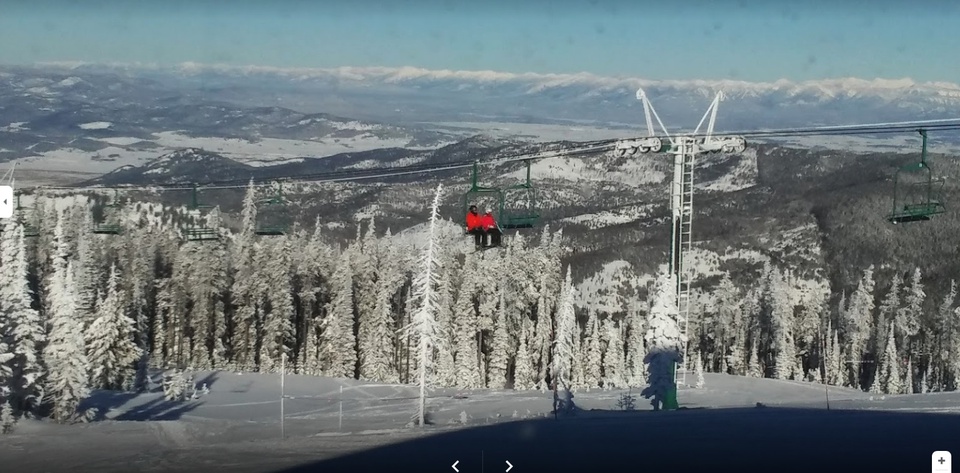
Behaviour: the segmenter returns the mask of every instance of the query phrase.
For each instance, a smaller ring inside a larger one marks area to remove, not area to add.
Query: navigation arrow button
[[[455,472],[459,473],[459,470],[457,469],[457,465],[459,462],[459,460],[458,460],[453,463],[452,468]]]
[[[510,472],[513,467],[513,466],[509,461],[505,461],[508,467],[507,468],[505,471],[506,472]]]
[[[14,193],[12,187],[8,186],[0,186],[0,201],[2,201],[2,205],[0,205],[0,219],[5,219],[12,218],[14,210],[12,205]]]

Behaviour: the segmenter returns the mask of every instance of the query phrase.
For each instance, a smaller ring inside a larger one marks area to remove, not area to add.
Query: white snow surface
[[[352,380],[293,375],[285,375],[283,400],[285,441],[280,439],[280,375],[224,372],[199,372],[194,380],[199,388],[205,382],[210,393],[182,403],[164,402],[161,391],[139,394],[97,391],[82,407],[98,407],[104,417],[89,424],[58,425],[47,422],[24,421],[0,443],[0,458],[15,461],[20,471],[90,471],[109,472],[132,471],[194,471],[189,467],[215,462],[219,471],[270,471],[441,432],[517,420],[549,417],[553,393],[533,391],[429,389],[427,405],[434,423],[422,430],[405,427],[416,407],[418,392],[415,386],[378,384]],[[717,409],[754,407],[759,403],[769,407],[826,408],[825,386],[806,382],[761,379],[706,373],[703,389],[681,387],[678,398],[682,407],[708,409],[690,411],[690,415],[700,415]],[[829,387],[831,409],[922,411],[940,413],[960,413],[960,392],[877,397],[847,388]],[[579,421],[626,415],[615,408],[618,397],[628,390],[575,392]],[[639,398],[636,409],[646,412],[652,408]],[[461,425],[461,413],[466,413],[467,425]]]
[[[651,160],[630,160],[613,171],[604,168],[600,165],[595,166],[583,159],[571,157],[536,160],[531,165],[531,173],[541,179],[556,179],[572,181],[612,181],[633,187],[639,187],[650,184],[663,182],[666,177],[664,173],[656,169]],[[526,169],[522,168],[510,173],[504,174],[504,178],[521,180],[526,178]]]
[[[29,129],[23,126],[27,124],[27,122],[13,122],[8,125],[3,127],[0,127],[0,131],[11,132],[15,132]]]
[[[634,138],[647,132],[632,128],[614,128],[580,125],[565,125],[500,122],[437,122],[429,124],[421,124],[428,128],[433,128],[446,132],[452,132],[446,127],[467,128],[497,138],[518,138],[522,140],[551,141],[591,141],[608,139]]]
[[[709,191],[732,192],[755,186],[757,183],[758,172],[757,167],[757,152],[755,148],[747,148],[740,156],[736,166],[716,180],[702,183],[695,183],[696,187],[700,189]]]
[[[304,157],[325,157],[348,152],[357,152],[383,148],[404,147],[411,149],[426,149],[407,147],[408,138],[382,139],[368,133],[349,138],[329,138],[313,140],[292,140],[269,138],[262,138],[257,141],[232,138],[206,137],[191,137],[175,131],[155,133],[153,139],[142,139],[131,137],[117,137],[95,138],[108,144],[105,148],[93,152],[67,147],[41,153],[20,160],[21,168],[49,171],[78,172],[104,174],[126,165],[139,166],[162,155],[184,148],[201,148],[252,166],[267,166],[304,161]],[[153,149],[137,146],[142,142],[153,142],[161,147]],[[12,123],[6,128],[10,131],[19,131],[24,123]],[[419,160],[414,159],[398,165],[411,164]]]
[[[312,140],[292,140],[272,138],[261,138],[256,142],[242,139],[209,137],[191,137],[175,131],[167,131],[155,134],[156,138],[152,141],[163,147],[171,149],[192,147],[201,148],[250,165],[280,164],[299,157],[325,157],[341,153],[365,151],[382,148],[405,147],[410,140],[406,138],[383,139],[371,134],[363,134],[349,138],[328,138]]]
[[[605,227],[623,224],[635,221],[648,216],[650,211],[657,205],[654,204],[639,205],[624,207],[613,210],[608,210],[596,213],[584,214],[579,215],[562,219],[561,222],[565,222],[582,224],[593,230]]]
[[[48,151],[24,158],[19,161],[18,167],[37,170],[91,173],[100,174],[109,172],[125,165],[139,166],[156,157],[161,153],[156,150],[137,150],[115,146],[109,146],[100,150],[92,152],[73,148],[64,148]]]
[[[592,276],[586,278],[576,286],[575,305],[588,310],[610,314],[622,312],[627,308],[624,296],[618,290],[627,283],[635,287],[642,285],[640,280],[636,278],[632,265],[628,262],[623,260],[616,260],[604,264],[603,268]]]
[[[88,130],[96,130],[107,129],[111,127],[113,123],[102,121],[96,122],[91,122],[78,125],[81,129]]]

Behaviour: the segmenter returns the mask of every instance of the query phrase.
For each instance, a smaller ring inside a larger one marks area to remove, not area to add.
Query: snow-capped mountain
[[[696,125],[716,91],[723,90],[728,98],[723,106],[719,126],[727,130],[831,124],[870,123],[928,118],[956,117],[960,112],[960,85],[943,82],[917,82],[910,79],[874,79],[844,78],[796,82],[785,79],[773,82],[751,82],[731,80],[694,80],[658,81],[627,77],[606,77],[589,74],[521,74],[490,71],[458,71],[411,68],[351,67],[324,69],[222,66],[186,63],[174,68],[128,65],[105,66],[81,64],[62,64],[58,66],[78,73],[108,70],[133,76],[143,75],[159,82],[175,82],[200,87],[218,99],[249,104],[292,102],[348,116],[410,119],[422,121],[477,121],[510,119],[515,121],[604,123],[635,127],[644,119],[634,94],[642,86],[668,127],[691,128]],[[261,94],[248,93],[256,87]]]

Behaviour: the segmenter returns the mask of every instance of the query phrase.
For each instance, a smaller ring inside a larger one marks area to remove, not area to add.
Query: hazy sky
[[[631,76],[655,79],[739,79],[752,81],[793,80],[855,76],[960,82],[960,0],[875,1],[849,0],[690,1],[604,0],[523,0],[305,1],[196,0],[192,1],[2,0],[0,7],[0,64],[24,64],[48,61],[139,62],[170,64],[188,61],[229,64],[310,67],[361,66],[410,66],[439,69],[556,73],[590,72],[601,75]]]

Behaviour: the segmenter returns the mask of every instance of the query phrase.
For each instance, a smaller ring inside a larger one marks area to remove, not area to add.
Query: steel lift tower
[[[678,312],[678,324],[682,337],[687,341],[691,309],[691,292],[692,276],[691,267],[694,178],[694,170],[697,155],[711,153],[742,153],[746,148],[746,139],[741,136],[714,137],[713,133],[719,103],[725,98],[722,91],[718,93],[692,134],[670,136],[643,90],[639,89],[635,95],[643,105],[648,135],[646,138],[623,140],[617,143],[615,150],[616,156],[633,155],[637,153],[666,152],[674,155],[674,173],[671,190],[672,234],[669,270],[676,280],[676,304]],[[677,367],[675,380],[678,385],[684,385],[689,368],[688,352],[689,342],[685,342],[682,350],[683,364]],[[656,120],[669,144],[664,146],[663,139],[655,136],[652,118]],[[709,116],[706,131],[700,135],[700,129]]]

